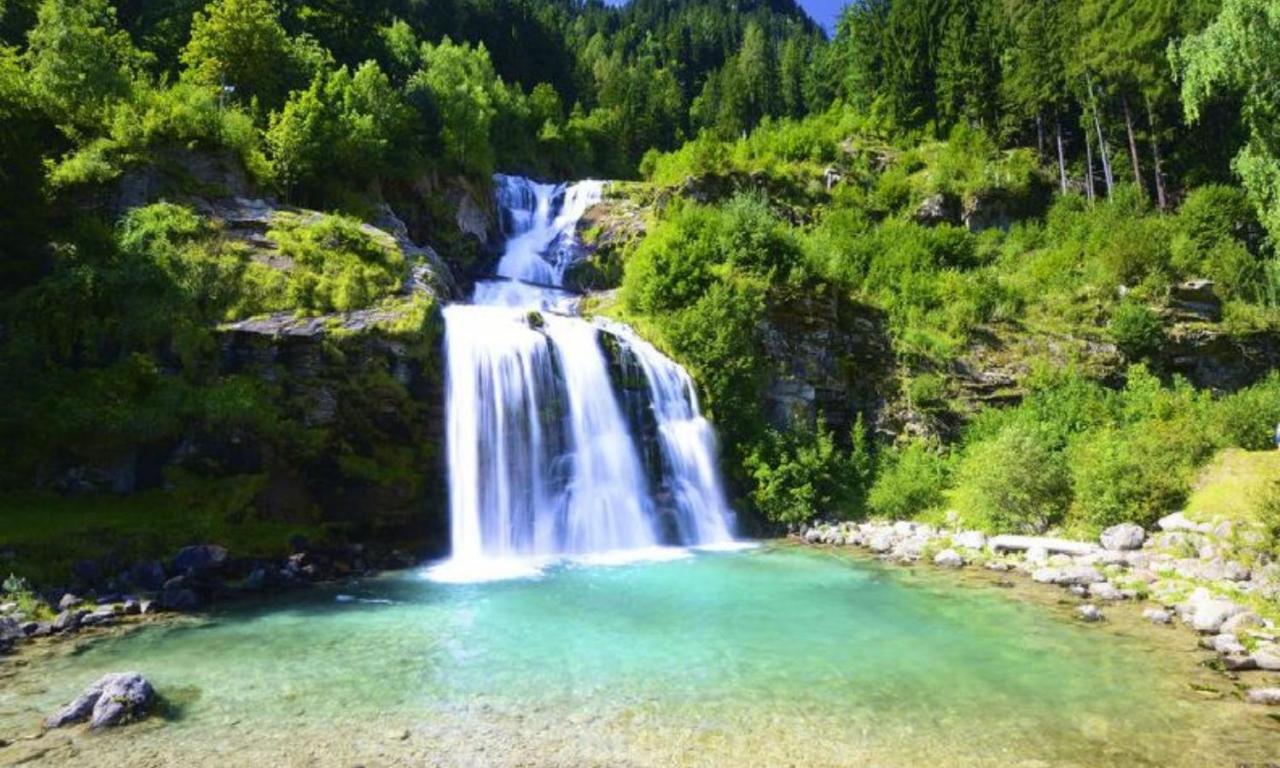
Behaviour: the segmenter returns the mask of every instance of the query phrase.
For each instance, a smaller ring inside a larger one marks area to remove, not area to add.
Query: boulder
[[[1103,575],[1093,568],[1088,566],[1071,566],[1055,568],[1051,567],[1041,568],[1035,571],[1032,575],[1033,580],[1040,583],[1046,583],[1064,586],[1078,585],[1082,586],[1094,584],[1104,581]]]
[[[1272,706],[1280,705],[1280,688],[1258,688],[1249,690],[1246,695],[1246,701],[1253,704]]]
[[[1208,643],[1208,647],[1212,648],[1216,652],[1223,655],[1242,655],[1246,653],[1246,649],[1239,641],[1234,634],[1222,633],[1212,637]]]
[[[895,538],[891,530],[881,530],[872,534],[868,541],[868,548],[874,552],[879,553],[885,553],[894,548]]]
[[[45,727],[49,729],[59,728],[88,720],[92,729],[118,726],[144,717],[155,697],[154,690],[149,682],[137,672],[107,674],[85,690],[82,694],[45,720]]]
[[[1184,514],[1180,512],[1176,512],[1160,519],[1157,523],[1161,530],[1168,532],[1208,533],[1212,531],[1212,526],[1208,524],[1201,524],[1195,523],[1186,518]]]
[[[1146,532],[1142,527],[1132,523],[1121,523],[1104,530],[1099,538],[1104,549],[1115,551],[1137,550],[1141,548],[1146,536]]]
[[[1106,601],[1115,601],[1125,599],[1125,595],[1114,585],[1106,581],[1090,584],[1088,590],[1089,595],[1095,599]]]
[[[934,564],[941,567],[952,568],[961,568],[965,563],[963,557],[953,549],[944,549],[936,554],[933,559]]]
[[[1228,600],[1218,599],[1207,599],[1196,602],[1191,612],[1189,622],[1196,631],[1211,634],[1218,633],[1226,621],[1232,617],[1245,611],[1242,607]]]
[[[66,611],[82,604],[84,600],[73,594],[67,593],[62,596],[57,605],[59,611]]]
[[[78,630],[81,622],[88,612],[83,610],[69,609],[61,612],[54,620],[51,626],[53,632],[58,633]]]
[[[219,569],[227,561],[228,553],[225,548],[215,545],[197,545],[183,548],[174,558],[172,564],[172,570],[179,574],[201,574]]]
[[[1101,611],[1097,606],[1090,604],[1086,604],[1079,606],[1076,610],[1076,614],[1081,620],[1092,623],[1102,621],[1104,617]]]
[[[1220,632],[1235,634],[1252,629],[1260,629],[1264,627],[1265,623],[1257,614],[1250,611],[1245,611],[1232,616],[1225,621],[1220,628]]]
[[[986,546],[987,538],[984,534],[978,531],[963,531],[952,536],[952,544],[956,547],[975,550],[981,550]]]
[[[1159,608],[1148,608],[1143,611],[1143,617],[1153,623],[1167,625],[1172,623],[1173,615],[1170,611]]]
[[[1009,535],[1000,535],[990,539],[988,544],[994,551],[1028,551],[1036,548],[1040,548],[1051,554],[1085,555],[1093,552],[1097,548],[1092,543],[1047,537]]]
[[[1273,644],[1259,647],[1250,655],[1258,669],[1275,672],[1280,670],[1280,648]]]

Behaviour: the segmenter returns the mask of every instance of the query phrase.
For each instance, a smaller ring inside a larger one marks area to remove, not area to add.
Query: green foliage
[[[192,18],[190,39],[180,56],[185,69],[182,76],[191,82],[215,88],[232,87],[234,99],[247,103],[254,98],[269,109],[282,103],[290,86],[300,80],[305,82],[307,73],[305,49],[299,47],[288,36],[280,22],[276,8],[269,0],[214,0],[201,12],[196,12]]]
[[[28,60],[31,92],[57,122],[72,131],[91,129],[101,120],[111,105],[128,97],[135,77],[147,62],[147,57],[134,47],[127,32],[117,27],[115,9],[107,0],[43,0],[39,6],[36,25],[29,34]]]
[[[1008,425],[992,437],[969,444],[957,466],[955,477],[957,504],[970,525],[985,529],[1025,533],[1040,533],[1062,522],[1071,500],[1071,486],[1065,458],[1055,447],[1049,435],[1031,425],[1015,422]]]
[[[1130,360],[1143,360],[1156,353],[1159,349],[1164,339],[1162,324],[1158,315],[1143,303],[1130,300],[1119,303],[1113,311],[1108,326],[1109,333],[1119,349]]]
[[[1252,197],[1260,219],[1274,238],[1280,238],[1280,106],[1280,24],[1280,8],[1268,0],[1224,0],[1215,19],[1202,31],[1172,48],[1174,62],[1181,70],[1181,100],[1189,121],[1198,121],[1224,88],[1241,94],[1244,102],[1243,119],[1249,135],[1248,141],[1235,158],[1233,165]]]
[[[820,422],[816,428],[793,430],[783,434],[773,430],[766,432],[764,439],[745,459],[746,468],[755,484],[751,495],[755,508],[769,520],[780,523],[794,523],[806,521],[815,515],[845,517],[847,512],[842,506],[840,498],[851,479],[846,477],[845,461],[826,425]]]
[[[288,271],[287,306],[316,311],[349,311],[365,307],[399,289],[407,275],[407,266],[400,251],[390,244],[381,242],[362,228],[357,220],[339,216],[326,216],[314,221],[278,221],[267,236],[278,246],[280,255],[291,261],[293,266]]]
[[[423,44],[421,52],[422,68],[409,79],[407,91],[411,99],[417,94],[430,99],[440,117],[442,141],[445,159],[456,168],[475,174],[486,174],[492,172],[494,160],[490,134],[504,87],[495,74],[487,51],[483,45],[475,47],[465,44],[455,44],[447,37],[437,45]]]
[[[872,514],[889,519],[909,519],[925,512],[939,508],[944,502],[944,495],[953,467],[952,458],[923,441],[913,440],[881,453],[878,459],[877,474],[868,494],[867,505]]]

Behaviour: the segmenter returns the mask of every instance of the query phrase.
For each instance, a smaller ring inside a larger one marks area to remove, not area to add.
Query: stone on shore
[[[991,538],[988,542],[989,547],[997,552],[1006,551],[1022,551],[1040,548],[1051,554],[1085,555],[1093,552],[1097,547],[1091,543],[1047,537],[1011,535],[1000,535]]]
[[[1206,523],[1202,524],[1195,523],[1186,518],[1184,514],[1180,512],[1179,511],[1162,518],[1156,523],[1161,530],[1169,532],[1210,533],[1212,530],[1212,526]]]
[[[1086,566],[1069,566],[1065,567],[1047,567],[1036,570],[1032,575],[1033,580],[1040,583],[1046,583],[1064,586],[1084,586],[1099,583],[1105,580],[1102,574],[1092,567]]]
[[[1132,523],[1122,523],[1103,530],[1100,539],[1103,549],[1114,551],[1140,550],[1147,534],[1142,527]]]
[[[982,532],[976,531],[963,531],[952,536],[952,542],[953,546],[965,549],[978,550],[985,548],[987,541],[987,537]]]
[[[228,553],[225,548],[215,545],[198,545],[186,547],[179,551],[172,561],[172,571],[178,574],[193,574],[197,575],[218,569],[227,561]]]
[[[82,694],[45,720],[44,726],[49,729],[59,728],[88,720],[92,729],[118,726],[138,719],[145,715],[155,696],[153,687],[142,675],[136,672],[107,674],[85,690]]]
[[[1258,688],[1249,690],[1246,695],[1246,700],[1250,703],[1271,706],[1280,705],[1280,688]]]
[[[1173,615],[1170,611],[1159,608],[1148,608],[1143,611],[1143,617],[1153,623],[1167,625],[1171,624],[1173,620]]]
[[[1086,604],[1079,606],[1076,610],[1077,616],[1083,621],[1092,623],[1102,621],[1104,617],[1101,611],[1097,606],[1090,604]]]
[[[959,568],[964,566],[965,562],[963,557],[953,549],[944,549],[936,554],[933,559],[934,564],[942,567],[951,568]]]
[[[1190,615],[1189,622],[1196,631],[1208,634],[1214,634],[1219,632],[1226,621],[1232,617],[1244,611],[1242,607],[1228,600],[1218,599],[1203,599],[1194,603]]]

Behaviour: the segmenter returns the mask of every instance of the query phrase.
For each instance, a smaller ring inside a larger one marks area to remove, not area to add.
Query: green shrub
[[[1148,358],[1158,352],[1164,340],[1163,328],[1159,316],[1146,305],[1134,300],[1121,302],[1113,311],[1108,326],[1110,336],[1122,353],[1130,360],[1140,360]]]
[[[367,306],[399,290],[406,276],[407,266],[402,254],[393,244],[380,242],[377,236],[365,230],[357,220],[331,214],[314,221],[280,221],[267,235],[277,244],[281,255],[294,263],[288,274],[288,294],[290,306],[317,311],[349,311]]]
[[[956,471],[956,498],[958,506],[970,524],[995,532],[1040,533],[1061,522],[1070,504],[1071,488],[1065,457],[1053,448],[1053,440],[1034,427],[1014,422],[994,436],[967,447]]]
[[[1214,405],[1213,425],[1222,445],[1239,447],[1249,450],[1266,450],[1274,447],[1274,430],[1280,419],[1280,373],[1273,372],[1267,379],[1243,390],[1224,397]]]
[[[878,516],[891,519],[906,519],[940,507],[944,502],[944,492],[950,476],[952,463],[949,456],[933,448],[923,441],[914,441],[882,453],[878,465],[879,471],[868,495],[868,506],[871,512]]]
[[[849,460],[837,447],[829,429],[820,421],[816,428],[806,427],[783,433],[773,430],[766,432],[764,439],[745,459],[745,466],[755,484],[751,496],[756,509],[769,520],[780,523],[802,522],[816,515],[827,517],[846,517],[850,515],[848,489],[858,486],[859,478],[855,478]]]

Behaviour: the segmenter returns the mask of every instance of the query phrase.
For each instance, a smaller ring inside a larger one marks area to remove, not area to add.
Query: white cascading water
[[[540,184],[524,178],[499,175],[494,180],[506,243],[494,279],[477,283],[472,303],[446,307],[447,427],[452,552],[450,558],[429,572],[439,580],[479,580],[531,574],[546,560],[567,556],[606,561],[670,555],[672,547],[730,545],[733,519],[717,476],[714,431],[699,412],[694,386],[685,371],[620,323],[591,323],[574,316],[574,295],[563,288],[565,272],[582,253],[575,229],[583,214],[602,198],[603,184],[592,180],[569,185]],[[646,381],[639,409],[623,409],[614,373],[619,365],[638,366]],[[646,464],[643,438],[648,424],[661,449]],[[601,335],[612,337],[618,358],[612,368]]]

